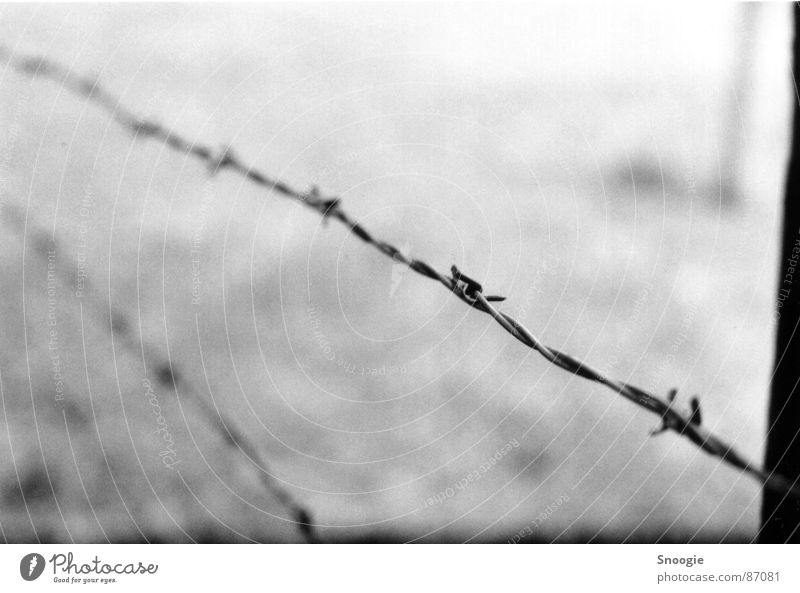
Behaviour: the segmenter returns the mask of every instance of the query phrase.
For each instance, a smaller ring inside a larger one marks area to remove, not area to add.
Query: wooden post
[[[775,471],[792,480],[800,481],[800,264],[800,177],[800,110],[798,106],[797,83],[800,64],[800,9],[795,3],[794,10],[795,34],[793,56],[792,85],[794,108],[792,142],[784,206],[783,234],[777,299],[779,313],[774,373],[772,382],[765,466],[768,471]],[[759,538],[762,543],[800,543],[800,501],[788,499],[782,495],[765,491],[762,506],[762,527]]]

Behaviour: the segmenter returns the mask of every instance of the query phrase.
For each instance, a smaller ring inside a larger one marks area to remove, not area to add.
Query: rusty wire
[[[772,472],[767,472],[741,455],[733,447],[701,425],[698,398],[692,398],[689,412],[681,412],[673,406],[676,392],[672,390],[666,400],[625,382],[612,379],[573,357],[545,345],[531,332],[508,315],[497,310],[491,303],[505,300],[501,297],[484,295],[480,284],[453,267],[449,276],[441,273],[423,261],[411,258],[389,243],[377,238],[344,210],[338,197],[324,197],[316,187],[307,192],[300,191],[279,180],[274,179],[238,158],[228,146],[218,151],[207,145],[190,140],[156,122],[141,118],[121,104],[117,98],[100,87],[96,79],[78,75],[62,65],[42,57],[30,56],[14,57],[7,49],[0,47],[0,57],[16,70],[32,76],[43,76],[61,84],[69,90],[94,102],[107,111],[113,119],[133,133],[136,138],[150,137],[165,143],[177,152],[193,156],[205,162],[212,175],[223,169],[229,169],[266,188],[315,210],[326,219],[336,219],[364,242],[374,247],[396,262],[404,264],[417,273],[440,283],[469,306],[490,316],[511,335],[555,365],[575,375],[604,385],[637,405],[657,414],[661,420],[661,428],[651,434],[672,430],[690,441],[705,452],[754,477],[765,487],[800,500],[800,485]]]

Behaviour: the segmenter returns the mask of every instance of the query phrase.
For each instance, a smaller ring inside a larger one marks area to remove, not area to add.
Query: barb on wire
[[[462,291],[473,299],[476,292],[482,292],[482,288],[481,284],[464,274],[454,265],[451,268],[453,280],[459,285],[463,284]],[[507,297],[497,296],[490,296],[486,295],[486,300],[492,302],[503,302]]]
[[[155,378],[161,386],[167,389],[181,390],[192,395],[190,399],[208,424],[212,426],[229,446],[244,453],[257,467],[260,481],[264,487],[286,510],[305,541],[315,544],[318,540],[311,512],[294,498],[272,475],[266,462],[258,447],[237,428],[235,423],[218,408],[205,400],[178,369],[175,361],[152,354],[157,350],[146,345],[130,331],[131,325],[121,311],[110,308],[108,316],[98,306],[91,310],[96,314],[101,324],[110,323],[111,330],[118,336],[118,341],[135,354],[149,352],[149,361],[145,360],[145,364],[153,369]],[[56,240],[42,228],[26,228],[24,215],[12,208],[6,220],[14,230],[22,234],[27,230],[31,237],[36,254],[47,259],[49,249],[56,247]],[[56,272],[65,285],[77,275],[76,270],[59,266]],[[89,280],[83,278],[84,290],[89,291]]]
[[[141,119],[120,104],[116,98],[99,87],[96,80],[78,75],[58,63],[39,57],[15,57],[6,49],[0,47],[0,59],[4,58],[14,69],[35,76],[44,76],[85,97],[106,110],[113,119],[139,137],[149,137],[165,143],[176,151],[197,157],[218,171],[220,163],[255,183],[317,211],[326,219],[337,219],[356,236],[397,262],[403,263],[419,274],[442,284],[468,305],[491,316],[498,324],[519,341],[538,352],[551,363],[575,375],[604,385],[636,404],[658,415],[662,421],[661,431],[671,430],[685,437],[702,450],[760,481],[766,487],[800,500],[800,486],[779,475],[762,470],[700,424],[699,402],[694,398],[690,413],[681,413],[672,404],[675,396],[666,401],[651,393],[624,382],[609,378],[571,356],[546,346],[527,329],[508,315],[497,310],[491,303],[501,301],[504,297],[484,296],[480,284],[462,273],[454,265],[449,276],[443,275],[423,261],[408,257],[392,245],[375,237],[356,220],[344,211],[338,197],[323,197],[316,187],[304,193],[248,165],[227,149],[221,160],[209,146],[189,140],[155,122]]]

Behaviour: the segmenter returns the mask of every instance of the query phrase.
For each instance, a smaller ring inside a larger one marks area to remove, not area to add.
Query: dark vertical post
[[[768,471],[775,471],[792,480],[800,480],[800,265],[800,167],[800,110],[798,106],[797,82],[800,63],[800,7],[794,5],[794,40],[792,80],[794,110],[792,142],[784,206],[782,253],[779,276],[777,347],[769,410],[769,427],[765,466]],[[800,543],[800,501],[789,499],[782,495],[765,491],[762,506],[762,528],[759,541],[766,543]]]

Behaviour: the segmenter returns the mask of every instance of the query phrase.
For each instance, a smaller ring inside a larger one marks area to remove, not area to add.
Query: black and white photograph
[[[465,573],[475,550],[485,550],[484,570],[512,544],[517,564],[545,549],[573,579],[589,578],[566,554],[644,559],[636,590],[719,580],[776,592],[800,587],[787,547],[740,544],[800,544],[800,123],[795,73],[800,65],[800,9],[792,3],[559,3],[383,2],[185,3],[0,4],[0,536],[4,590],[30,589],[26,581],[168,590],[170,558],[214,572],[208,549],[232,566],[239,551],[256,564],[274,552],[300,559],[322,544],[343,563],[355,544],[380,563],[398,549],[441,549],[452,572]],[[317,573],[309,559],[298,571]]]

